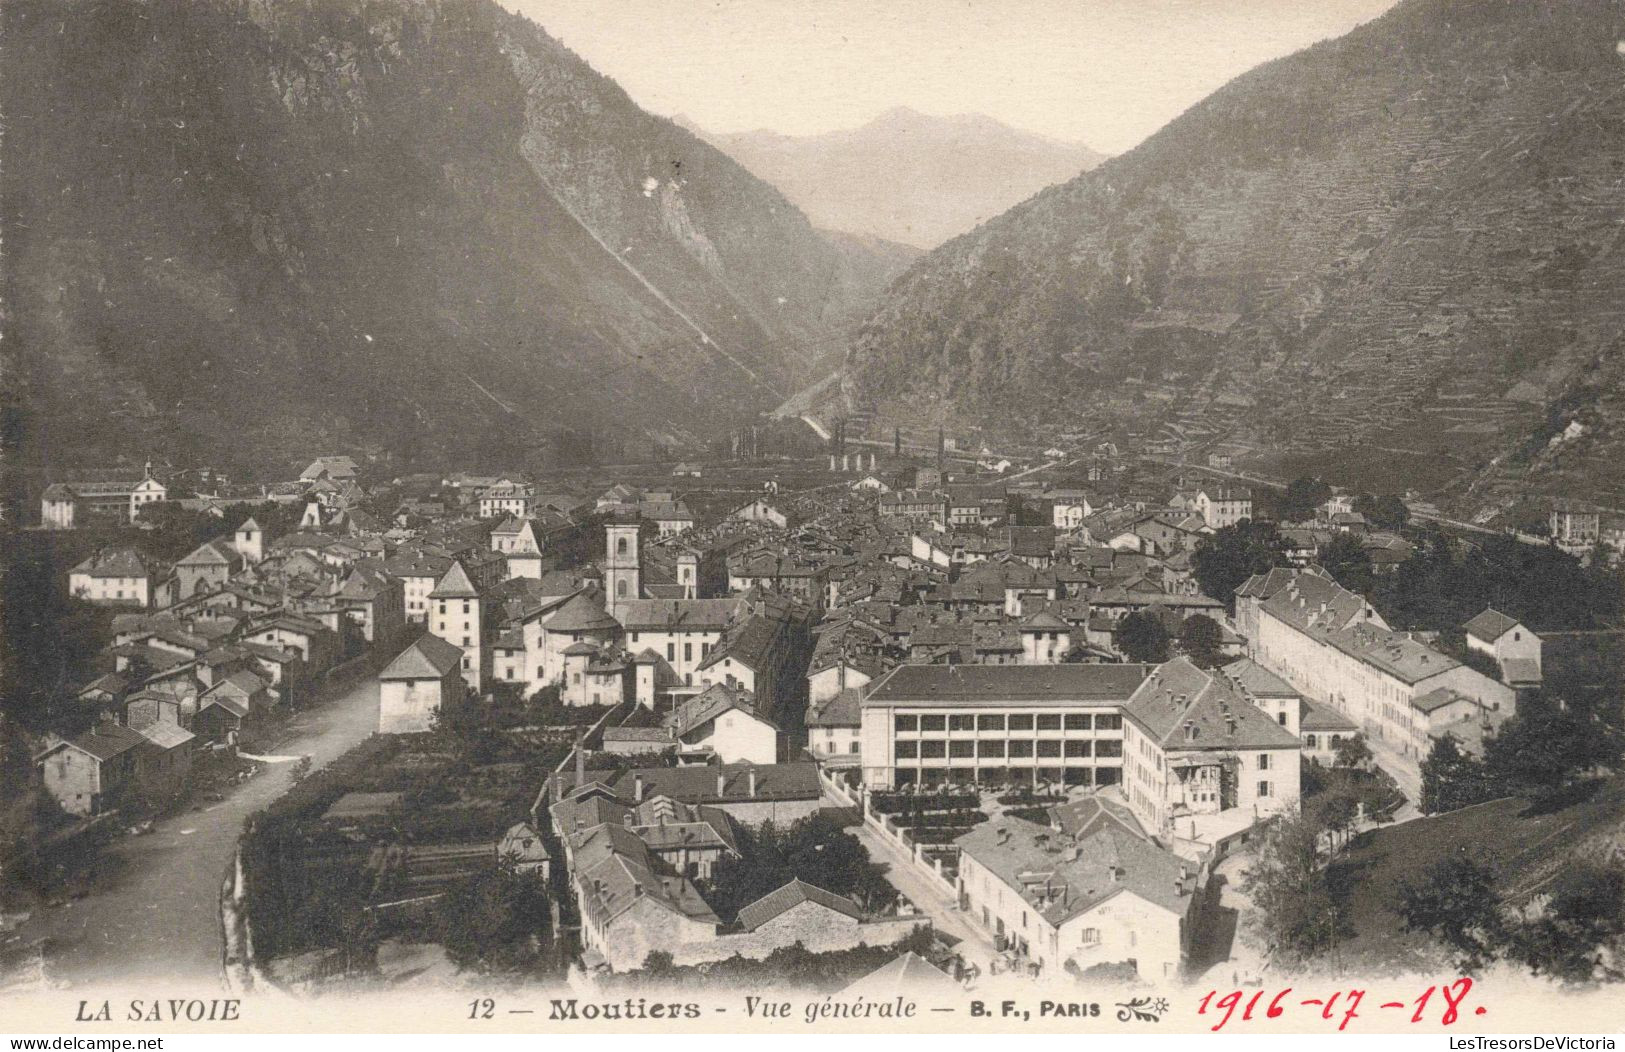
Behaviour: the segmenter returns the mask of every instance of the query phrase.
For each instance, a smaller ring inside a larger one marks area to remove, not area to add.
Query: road
[[[861,822],[850,830],[857,836],[873,861],[884,866],[886,879],[918,908],[928,916],[937,930],[957,940],[955,947],[967,963],[976,965],[984,975],[989,974],[991,962],[996,952],[991,940],[960,911],[952,897],[931,884],[915,870],[912,861],[900,850]],[[840,806],[837,802],[831,801],[829,806]]]
[[[246,818],[285,792],[291,784],[292,762],[262,766],[261,774],[238,787],[222,802],[164,820],[152,835],[122,838],[108,847],[104,859],[107,872],[91,895],[56,908],[38,908],[20,930],[25,940],[48,938],[46,973],[50,983],[83,986],[160,982],[202,991],[222,984],[222,939],[218,903],[220,885]],[[369,676],[334,700],[292,718],[272,752],[284,755],[309,755],[318,769],[377,730],[378,680]]]

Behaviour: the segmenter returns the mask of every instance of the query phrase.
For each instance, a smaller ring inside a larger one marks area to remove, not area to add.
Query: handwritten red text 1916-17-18
[[[1200,1002],[1197,1015],[1219,1015],[1218,1021],[1209,1028],[1217,1032],[1231,1023],[1276,1020],[1288,1015],[1302,1015],[1317,1009],[1320,1018],[1328,1022],[1336,1021],[1338,1030],[1345,1030],[1360,1014],[1361,1005],[1370,1007],[1374,1001],[1368,991],[1356,989],[1334,991],[1327,996],[1308,996],[1287,987],[1270,996],[1267,990],[1248,991],[1234,990],[1221,995],[1217,990],[1209,991]],[[1387,1000],[1375,1006],[1380,1010],[1393,1011],[1396,1016],[1408,1011],[1407,1022],[1414,1024],[1436,1021],[1446,1027],[1456,1022],[1473,985],[1471,978],[1462,977],[1446,984],[1432,985],[1407,1000]],[[1479,1006],[1472,1010],[1477,1015],[1485,1014],[1486,1008]]]

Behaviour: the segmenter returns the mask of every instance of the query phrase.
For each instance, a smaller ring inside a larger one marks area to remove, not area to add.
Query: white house
[[[728,517],[736,520],[768,523],[781,528],[788,526],[788,517],[763,499],[759,498],[735,509]]]
[[[1052,508],[1052,525],[1059,530],[1070,530],[1079,528],[1085,520],[1094,514],[1094,508],[1086,491],[1079,489],[1068,489],[1062,488],[1053,490],[1048,494]]]
[[[1299,797],[1299,740],[1280,723],[1251,702],[1224,677],[1201,670],[1183,656],[1155,668],[1124,709],[1124,791],[1130,807],[1146,829],[1181,853],[1199,857],[1216,848],[1221,852],[1231,840],[1295,803]]]
[[[433,728],[436,713],[464,702],[464,689],[461,671],[463,652],[460,648],[432,635],[424,635],[395,658],[379,675],[379,733],[422,733]]]
[[[147,609],[154,605],[157,575],[152,565],[136,550],[127,547],[100,551],[74,567],[69,574],[69,591],[74,596],[99,605],[126,606]]]
[[[1510,684],[1538,683],[1542,677],[1542,642],[1539,636],[1520,622],[1492,608],[1487,608],[1464,625],[1465,640],[1468,650],[1488,655],[1499,663],[1504,681]]]
[[[715,684],[696,696],[678,702],[664,721],[674,734],[681,752],[689,754],[704,753],[709,762],[772,764],[777,762],[779,731],[774,724],[756,711],[754,697],[747,691],[732,688],[725,684]]]
[[[1200,887],[1196,867],[1115,821],[1103,821],[1079,837],[1020,819],[1005,817],[981,824],[955,841],[961,851],[957,883],[964,914],[990,933],[998,946],[1011,950],[1028,973],[1060,980],[1064,968],[1079,972],[1098,965],[1128,965],[1146,980],[1173,980],[1180,975],[1193,932],[1188,929]]]

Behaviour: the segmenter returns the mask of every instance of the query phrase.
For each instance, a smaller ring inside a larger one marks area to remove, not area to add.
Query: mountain
[[[8,0],[0,9],[0,108],[6,115],[3,193],[8,396],[35,460],[162,454],[242,464],[333,449],[380,448],[405,458],[503,456],[541,448],[555,432],[597,429],[641,439],[693,432],[775,404],[810,377],[846,323],[874,302],[883,266],[828,241],[776,190],[685,130],[639,109],[620,88],[527,20],[480,0]]]
[[[1406,0],[1370,24],[1239,76],[1130,152],[1039,195],[926,256],[896,283],[853,346],[843,383],[849,404],[900,417],[991,424],[1113,425],[1145,441],[1160,439],[1192,452],[1224,439],[1249,452],[1249,463],[1290,477],[1305,470],[1358,472],[1462,497],[1488,516],[1505,506],[1519,487],[1625,502],[1625,436],[1615,424],[1624,408],[1625,164],[1625,7],[1605,0],[1534,4],[1505,0]],[[1584,434],[1549,444],[1576,421]]]
[[[983,115],[937,117],[897,107],[858,128],[799,138],[764,130],[727,134],[706,133],[681,117],[675,119],[784,192],[818,226],[928,248],[971,229],[1049,185],[1068,180],[1104,159],[1088,147],[1019,131]]]

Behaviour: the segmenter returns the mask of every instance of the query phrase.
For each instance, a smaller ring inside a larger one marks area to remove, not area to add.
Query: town
[[[1378,956],[1423,935],[1432,952],[1497,956],[1564,979],[1592,973],[1610,931],[1562,948],[1477,944],[1449,919],[1430,927],[1339,883],[1340,866],[1369,865],[1393,844],[1484,835],[1493,860],[1558,812],[1598,834],[1619,811],[1619,522],[1568,500],[1553,503],[1545,536],[1456,531],[1414,516],[1401,496],[1345,492],[1312,478],[1275,488],[1096,447],[1048,450],[1026,461],[874,444],[854,453],[842,432],[815,456],[745,457],[550,473],[393,475],[364,456],[321,454],[285,480],[251,486],[171,463],[61,475],[39,492],[37,523],[16,534],[37,556],[7,584],[39,610],[36,645],[13,682],[29,693],[28,756],[9,756],[7,776],[28,804],[8,823],[0,931],[8,989],[116,969],[107,949],[74,942],[105,924],[123,943],[111,956],[216,972],[221,931],[234,988],[313,988],[469,973],[584,979],[614,995],[642,976],[707,985],[766,975],[835,990],[882,974],[962,989],[994,976],[1169,984],[1215,975],[1255,981],[1273,961],[1311,961],[1338,947]],[[1447,880],[1486,880],[1439,850],[1386,875],[1408,904]],[[126,918],[140,907],[187,918],[166,945]],[[1548,889],[1530,921],[1556,924],[1572,903]],[[1325,897],[1338,921],[1317,926],[1304,913]],[[1294,884],[1278,872],[1306,858],[1315,878]]]

